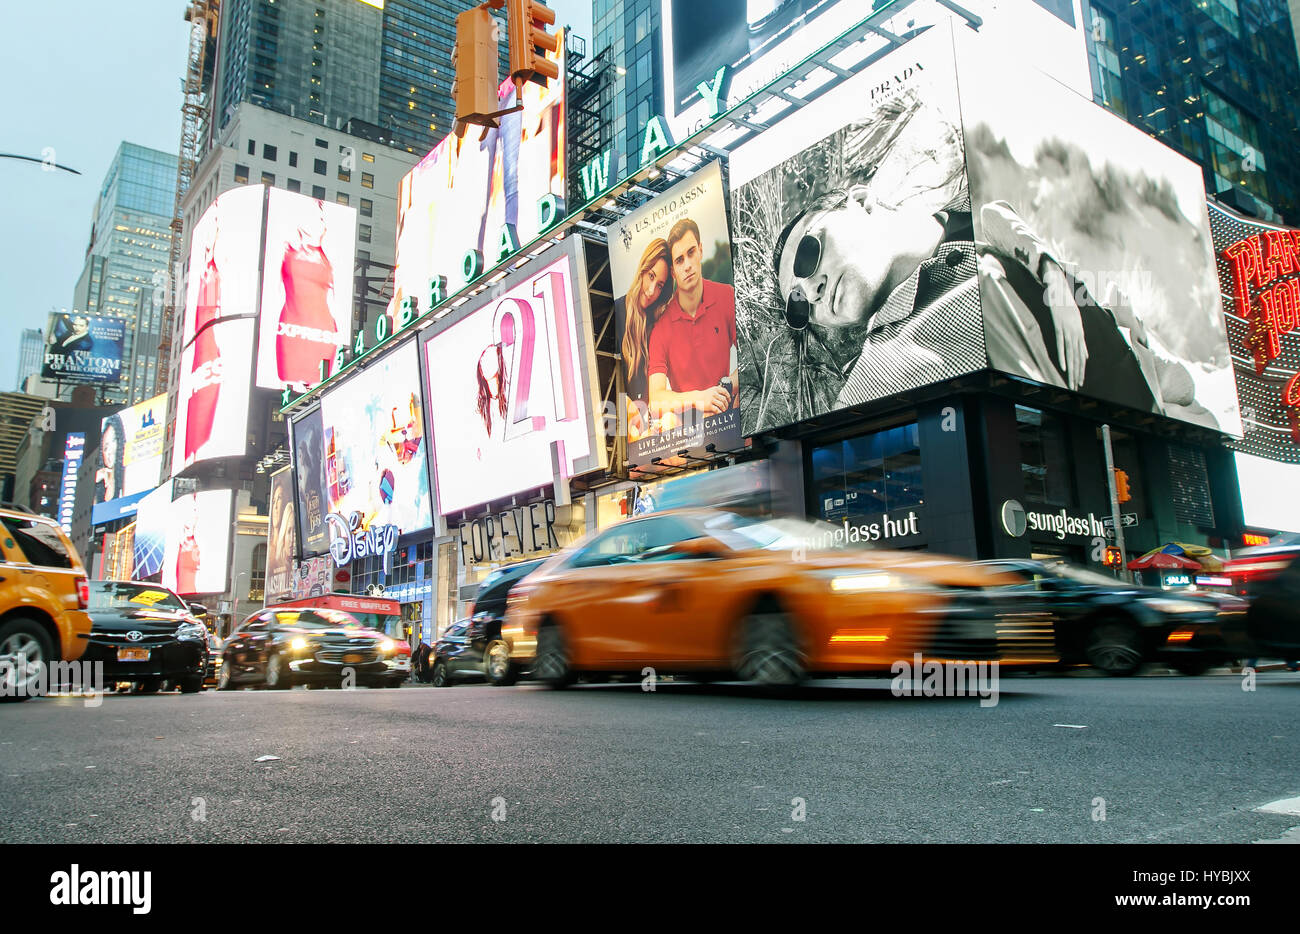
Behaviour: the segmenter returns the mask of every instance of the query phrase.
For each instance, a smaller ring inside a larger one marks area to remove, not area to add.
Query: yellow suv
[[[47,685],[52,663],[77,661],[85,651],[92,623],[88,614],[89,588],[87,573],[73,545],[56,521],[18,509],[0,507],[0,700],[23,701]]]

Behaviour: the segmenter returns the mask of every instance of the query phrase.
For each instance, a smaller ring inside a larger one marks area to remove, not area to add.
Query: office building
[[[74,292],[72,308],[99,316],[127,319],[121,383],[105,389],[104,402],[128,404],[148,397],[156,384],[158,363],[156,349],[162,316],[152,314],[140,317],[141,298],[150,300],[166,274],[171,241],[169,226],[175,192],[176,156],[123,141],[109,167],[95,205],[84,267]],[[137,344],[155,350],[136,353]]]
[[[17,371],[17,387],[20,392],[28,377],[34,375],[39,376],[42,367],[44,342],[43,331],[38,328],[25,328],[20,338]]]
[[[606,54],[614,70],[614,90],[612,106],[605,115],[608,137],[604,142],[612,144],[626,165],[637,160],[640,152],[642,128],[652,115],[662,112],[663,99],[659,69],[660,48],[662,43],[659,0],[593,0],[594,51],[596,55]]]
[[[1300,169],[1291,156],[1300,148],[1300,66],[1292,17],[1294,0],[1263,0],[1083,0],[1095,100],[1203,166],[1207,192],[1231,206],[1268,221],[1300,221]]]

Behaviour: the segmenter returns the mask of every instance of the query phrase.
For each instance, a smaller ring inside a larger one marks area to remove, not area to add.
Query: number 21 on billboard
[[[547,416],[538,412],[531,403],[536,395],[538,402],[548,406],[547,412],[557,423],[578,418],[577,380],[565,273],[553,270],[540,275],[530,283],[532,296],[540,301],[540,333],[533,303],[521,297],[507,296],[500,301],[493,313],[492,332],[494,346],[502,350],[502,363],[509,353],[508,374],[515,374],[515,378],[506,380],[506,393],[509,398],[503,403],[511,415],[505,426],[504,440],[509,441],[545,427]],[[540,337],[543,347],[536,346]]]

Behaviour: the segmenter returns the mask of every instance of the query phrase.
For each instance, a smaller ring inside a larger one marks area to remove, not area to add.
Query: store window
[[[1024,498],[1029,500],[1048,504],[1069,505],[1072,479],[1067,437],[1063,420],[1055,415],[1037,409],[1016,405],[1016,411]]]
[[[825,519],[838,521],[851,516],[883,513],[902,508],[913,508],[925,504],[918,427],[916,422],[814,448],[812,452],[812,484],[816,514]]]

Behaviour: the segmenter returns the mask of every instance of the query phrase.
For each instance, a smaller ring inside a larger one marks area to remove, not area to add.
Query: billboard
[[[327,514],[336,514],[346,522],[357,512],[362,527],[393,525],[401,535],[431,527],[432,521],[423,407],[416,344],[411,342],[370,362],[366,368],[323,394],[321,404],[323,459],[326,481]]]
[[[212,490],[184,495],[171,502],[168,511],[165,551],[163,555],[161,584],[179,594],[222,593],[226,591],[232,517],[232,490]]]
[[[320,408],[291,423],[292,455],[294,471],[296,515],[298,524],[297,541],[302,543],[304,553],[321,554],[328,550],[329,540],[325,517],[329,510],[324,455],[324,432]]]
[[[207,208],[190,233],[190,247],[181,342],[183,347],[190,344],[199,332],[221,318],[256,315],[262,238],[263,202],[266,189],[262,184],[233,189],[222,194]]]
[[[254,318],[217,321],[200,332],[196,339],[182,351],[175,417],[175,440],[172,453],[172,474],[177,475],[196,461],[242,456],[246,451],[253,346]]]
[[[95,503],[108,506],[124,498],[137,498],[158,486],[162,470],[163,437],[167,414],[167,396],[163,394],[116,412],[101,421],[101,432],[95,481]],[[116,517],[133,514],[134,510],[124,512],[115,509]]]
[[[562,31],[558,30],[560,51],[546,56],[557,63],[561,77],[544,88],[532,82],[524,83],[522,111],[502,116],[499,129],[488,129],[482,140],[478,131],[446,136],[399,184],[393,308],[410,297],[421,312],[430,309],[430,283],[444,278],[453,292],[474,276],[466,276],[464,266],[466,251],[475,250],[483,257],[483,268],[491,268],[514,244],[525,245],[562,216],[566,182],[564,63]],[[516,106],[516,86],[508,79],[499,86],[500,109]]]
[[[639,466],[686,449],[698,455],[709,442],[720,452],[741,447],[735,296],[731,241],[721,163],[716,160],[631,213],[607,229],[618,341],[626,390],[623,418],[627,421],[628,462]]]
[[[951,35],[937,27],[782,120],[776,127],[734,151],[730,163],[740,384],[743,434],[750,435],[980,370],[987,366],[976,276],[976,260]]]
[[[290,591],[286,599],[295,600],[326,595],[333,592],[333,574],[335,569],[329,555],[320,555],[295,562],[293,572]]]
[[[1300,464],[1300,231],[1242,217],[1214,203],[1209,203],[1209,221],[1214,244],[1221,295],[1243,427],[1243,439],[1229,445],[1242,453],[1291,464]],[[1248,523],[1267,528],[1288,528],[1272,522],[1256,523],[1248,517]],[[1243,498],[1247,487],[1243,476]]]
[[[134,565],[133,578],[139,580],[149,579],[162,571],[173,492],[172,480],[168,480],[155,490],[149,493],[140,501],[137,511],[133,543]]]
[[[979,209],[973,215],[980,256],[980,289],[990,363],[993,369],[1127,407],[1238,436],[1241,431],[1200,167],[1105,109],[1013,61],[982,57],[959,36],[961,100],[972,195]],[[1016,107],[1005,104],[1014,91]]]
[[[63,467],[58,504],[58,517],[63,530],[70,534],[73,515],[75,509],[79,470],[85,454],[85,434],[81,432],[70,432],[65,437],[63,457]]]
[[[585,269],[580,238],[569,238],[493,288],[490,298],[467,303],[453,316],[425,330],[421,337],[428,381],[429,418],[440,514],[447,515],[528,489],[551,484],[560,474],[571,476],[606,466],[604,442],[598,437],[596,407],[599,398],[589,312],[585,303]]]
[[[351,335],[356,209],[274,188],[268,194],[256,378],[258,388],[303,392],[320,382],[321,361],[334,357],[337,348],[349,343]]]
[[[94,316],[74,312],[52,314],[49,319],[41,375],[44,380],[55,381],[106,384],[117,384],[120,380],[125,338],[128,323],[126,319]]]
[[[266,603],[281,602],[287,599],[292,589],[293,567],[296,548],[296,526],[292,468],[285,468],[270,476],[270,500],[268,529],[267,562],[264,588]]]

